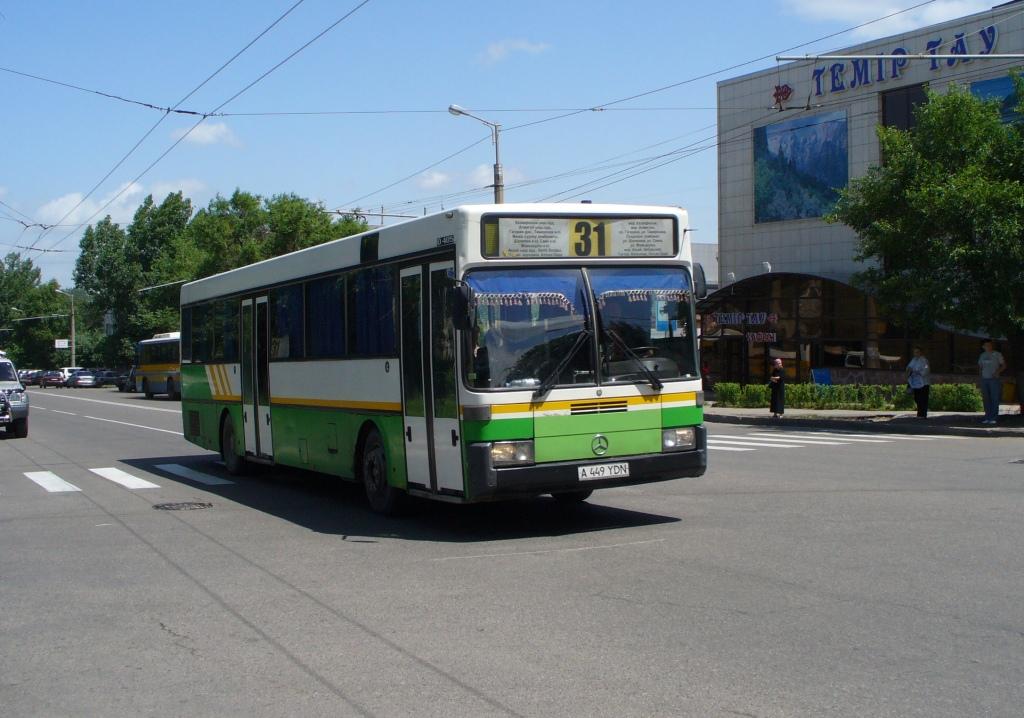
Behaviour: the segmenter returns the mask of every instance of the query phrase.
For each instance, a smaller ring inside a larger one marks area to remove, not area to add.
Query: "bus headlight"
[[[695,448],[696,444],[696,433],[694,427],[684,427],[680,428],[668,429],[662,431],[662,450],[666,452],[687,450]]]
[[[524,465],[534,463],[534,444],[532,440],[514,441],[496,442],[492,444],[490,450],[491,462],[493,466]]]

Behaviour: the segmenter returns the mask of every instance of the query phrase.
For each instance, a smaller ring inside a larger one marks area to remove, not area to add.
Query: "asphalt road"
[[[549,500],[466,507],[427,503],[402,520],[371,514],[359,489],[311,474],[268,470],[234,483],[201,483],[227,477],[215,456],[181,440],[178,403],[108,390],[34,390],[29,438],[0,440],[0,714],[7,716],[924,716],[1019,716],[1024,700],[1024,462],[1019,439],[804,434],[784,427],[774,436],[752,427],[711,425],[711,468],[706,477],[598,492],[587,505],[564,511]],[[167,503],[195,505],[172,511],[155,508]]]

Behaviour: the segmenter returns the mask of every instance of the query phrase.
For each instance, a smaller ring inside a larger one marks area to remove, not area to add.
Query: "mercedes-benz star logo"
[[[609,443],[605,435],[597,434],[592,441],[591,447],[594,454],[600,456],[605,454],[609,447]]]

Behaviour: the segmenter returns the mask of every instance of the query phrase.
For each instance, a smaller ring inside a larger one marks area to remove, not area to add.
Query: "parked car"
[[[135,367],[133,366],[118,378],[117,386],[120,392],[132,392],[136,391],[135,384]]]
[[[41,388],[52,387],[57,387],[59,388],[64,386],[65,377],[60,370],[50,370],[41,375],[39,385]]]
[[[74,387],[78,388],[87,387],[91,388],[101,386],[102,382],[95,373],[90,370],[80,370],[73,373],[65,382],[65,387]]]
[[[106,369],[95,372],[99,383],[96,385],[103,387],[117,385],[119,379],[123,372],[115,370]]]
[[[0,357],[0,413],[0,425],[5,426],[5,433],[20,438],[28,437],[29,398],[19,378],[12,362],[5,357]]]
[[[22,378],[22,384],[25,386],[38,386],[40,382],[40,378],[45,372],[41,370],[33,370],[26,373]]]

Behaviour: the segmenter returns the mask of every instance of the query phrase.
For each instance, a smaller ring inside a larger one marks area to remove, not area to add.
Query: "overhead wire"
[[[297,0],[293,4],[244,46],[191,90],[172,107],[176,108],[186,101],[219,74],[302,4],[306,0]],[[143,135],[87,193],[56,223],[60,225],[78,209],[123,164],[162,123],[170,113],[169,111],[163,114]],[[59,240],[54,246],[61,243],[82,226],[86,224],[123,194],[131,184],[125,187],[84,222],[77,225],[74,230]],[[49,230],[44,230],[33,242],[30,249],[35,249],[37,244],[48,234]]]
[[[354,14],[372,0],[363,0],[307,42],[302,45],[283,59],[217,106],[212,112],[217,112],[253,87]],[[126,185],[105,204],[78,226],[83,226],[104,210],[144,176],[206,120],[208,116],[202,116],[195,124],[184,133],[130,182]],[[73,230],[52,245],[55,247],[73,235],[77,230]],[[305,0],[299,0],[286,12],[289,12]]]

